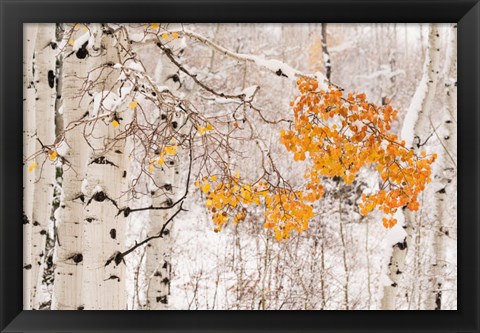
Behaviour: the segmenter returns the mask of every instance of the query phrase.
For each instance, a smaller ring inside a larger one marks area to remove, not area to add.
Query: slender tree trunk
[[[164,232],[162,237],[151,242],[147,245],[146,254],[146,276],[148,280],[147,295],[147,306],[151,309],[159,310],[168,309],[169,303],[171,272],[171,252],[173,243],[171,235],[173,226],[171,224]],[[152,205],[157,207],[170,205],[180,193],[184,191],[179,185],[180,179],[179,175],[181,165],[179,155],[173,155],[175,156],[165,157],[165,164],[158,166],[154,169],[154,193],[152,196]],[[171,92],[175,94],[181,88],[179,83],[171,78],[178,77],[178,69],[167,57],[162,54],[158,60],[155,80],[159,85],[167,86]],[[154,111],[159,119],[163,119],[162,116],[166,116],[165,120],[160,123],[160,128],[166,128],[170,129],[172,135],[182,130],[183,119],[177,110],[157,110]],[[172,213],[171,210],[152,210],[150,213],[149,233],[154,234],[159,232]],[[168,45],[175,52],[177,52],[181,43],[177,40]]]
[[[389,285],[384,286],[384,292],[383,296],[381,300],[381,310],[397,310],[397,295],[399,288],[399,284],[401,281],[401,276],[404,272],[405,262],[407,251],[407,235],[404,239],[393,245],[392,249],[392,253],[388,265],[388,269],[387,273],[389,280]],[[407,234],[412,232],[409,222],[406,222],[405,230]],[[402,221],[398,221],[398,223],[402,223]]]
[[[322,310],[326,309],[326,295],[325,291],[326,287],[325,278],[326,274],[325,265],[325,238],[326,234],[325,230],[326,226],[323,220],[323,217],[320,218],[321,238],[321,242],[320,240],[321,248],[321,272],[320,276],[321,292],[321,298],[322,296],[321,304],[321,308]]]
[[[327,43],[327,23],[322,23],[321,26],[321,30],[322,38],[321,42],[322,46],[322,51],[323,61],[325,69],[325,74],[328,80],[330,80],[331,76],[331,61]]]
[[[83,270],[84,266],[83,241],[83,224],[88,223],[84,218],[84,203],[87,198],[84,192],[84,185],[88,153],[88,146],[85,140],[82,126],[72,126],[73,122],[83,119],[88,111],[91,97],[83,91],[84,82],[90,71],[98,65],[99,57],[78,58],[72,51],[72,46],[67,45],[62,63],[62,88],[61,93],[63,116],[63,123],[66,127],[64,131],[64,142],[69,148],[64,157],[68,162],[63,164],[63,180],[62,185],[63,195],[60,205],[59,219],[57,223],[57,238],[55,254],[55,266],[56,264],[52,309],[67,310],[85,309],[82,292]],[[71,38],[77,38],[85,32],[79,30]]]
[[[146,275],[148,279],[147,298],[147,305],[149,309],[160,310],[168,308],[168,298],[170,294],[171,266],[171,227],[164,230],[163,237],[149,243],[146,250]],[[166,164],[155,170],[155,183],[160,187],[155,192],[152,199],[152,205],[157,207],[167,205],[174,200],[175,191],[173,189],[173,184],[175,184],[175,174],[178,173],[178,168],[170,165]],[[153,210],[150,214],[150,234],[158,233],[162,228],[164,223],[168,220],[169,215],[169,210]]]
[[[41,288],[45,255],[46,237],[51,219],[53,192],[53,188],[55,180],[55,167],[50,157],[49,152],[43,148],[42,144],[52,144],[55,139],[55,127],[54,123],[56,94],[54,73],[56,64],[55,51],[51,44],[55,39],[55,24],[39,24],[38,26],[35,49],[35,86],[36,90],[35,105],[35,114],[36,119],[35,126],[37,143],[36,150],[44,150],[45,154],[40,155],[35,159],[38,166],[35,170],[36,181],[33,201],[35,205],[32,215],[32,241],[31,245],[32,257],[32,279],[31,300],[33,309],[38,309],[39,305],[38,294]]]
[[[367,304],[367,310],[371,309],[372,298],[371,285],[371,273],[370,260],[369,239],[370,236],[369,231],[369,222],[368,220],[365,224],[366,229],[365,232],[365,250],[367,269],[367,289],[368,293]]]
[[[435,194],[435,202],[438,204],[436,217],[434,223],[434,237],[433,241],[434,259],[431,270],[433,274],[431,290],[428,294],[427,300],[427,306],[429,309],[442,310],[442,288],[445,284],[446,270],[447,266],[446,257],[446,244],[445,239],[449,234],[449,230],[452,226],[451,220],[456,218],[450,213],[456,194],[456,160],[457,138],[456,111],[456,26],[449,31],[449,43],[444,72],[445,100],[445,106],[446,110],[443,121],[443,133],[437,133],[443,147],[443,151],[439,155],[436,169],[439,175],[436,175],[442,187]]]
[[[83,231],[83,238],[84,274],[82,291],[84,298],[85,309],[92,310],[123,310],[127,308],[127,297],[125,275],[126,264],[120,254],[125,247],[126,216],[118,210],[128,205],[127,198],[128,183],[127,166],[130,149],[125,139],[115,137],[130,123],[132,116],[132,110],[127,107],[132,100],[126,100],[113,111],[117,113],[119,118],[119,127],[113,125],[114,118],[108,118],[104,121],[93,122],[87,129],[91,136],[89,140],[91,147],[86,173],[85,214],[85,221]],[[104,49],[99,56],[101,62],[102,70],[98,70],[89,77],[96,84],[91,92],[103,100],[114,94],[118,96],[123,96],[119,91],[123,83],[119,80],[120,70],[104,64],[111,63],[123,63],[128,45],[122,38],[123,33],[115,34],[105,34],[98,25],[94,25],[94,32]],[[98,116],[103,115],[102,110],[98,110]]]
[[[438,81],[439,66],[440,36],[437,24],[432,24],[429,29],[429,34],[427,55],[425,60],[423,77],[416,91],[404,121],[404,126],[402,129],[402,137],[406,142],[406,147],[412,147],[418,153],[420,149],[424,144],[429,134],[429,114],[434,100],[436,88]],[[392,283],[384,288],[384,294],[381,303],[381,308],[385,310],[391,310],[396,309],[396,301],[401,275],[403,272],[408,245],[406,240],[410,239],[413,231],[412,227],[416,214],[405,208],[405,227],[406,235],[404,239],[393,245],[392,254],[389,263],[388,272],[388,276]]]
[[[23,53],[23,85],[24,123],[23,125],[24,159],[32,155],[35,151],[36,144],[35,139],[35,94],[34,71],[34,56],[37,31],[37,24],[24,24],[23,29],[24,52]],[[24,310],[31,310],[32,279],[32,235],[33,221],[32,221],[35,181],[35,172],[29,168],[32,163],[31,161],[24,166],[23,181],[24,190],[23,199],[23,256],[24,260],[23,265],[23,306]]]
[[[345,276],[345,281],[343,286],[344,292],[344,296],[345,310],[349,310],[349,282],[350,274],[347,259],[347,246],[345,238],[344,227],[344,222],[342,219],[342,207],[341,203],[342,197],[341,198],[342,193],[338,189],[338,194],[339,198],[338,201],[339,223],[339,230],[342,246],[342,251],[343,265]]]

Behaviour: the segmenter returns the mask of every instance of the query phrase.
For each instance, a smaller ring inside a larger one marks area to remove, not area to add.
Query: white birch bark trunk
[[[24,151],[23,155],[25,159],[34,154],[35,150],[35,95],[34,72],[34,56],[37,28],[37,24],[25,24],[23,27],[23,43],[24,47],[23,58],[23,94],[24,116],[23,133]],[[27,162],[24,167],[23,180],[24,191],[23,198],[23,283],[23,306],[24,310],[31,310],[32,277],[32,255],[31,251],[32,245],[32,220],[35,179],[35,172],[29,170],[29,166],[34,162]]]
[[[172,226],[170,225],[164,232],[162,237],[154,240],[147,245],[146,252],[147,301],[147,308],[155,310],[161,310],[168,309],[169,302],[171,273],[171,251],[172,241],[171,236]],[[153,207],[168,206],[175,201],[175,196],[177,191],[184,191],[177,186],[179,169],[179,161],[173,157],[165,158],[165,164],[159,168],[155,168],[154,174],[155,192],[152,196],[152,203]],[[174,75],[177,75],[178,68],[171,63],[166,57],[161,55],[157,66],[155,79],[159,84],[167,86],[174,93],[178,90],[179,84],[171,79]],[[155,234],[159,232],[172,213],[172,210],[152,210],[150,213],[149,234]],[[170,115],[167,115],[166,121],[176,122],[180,124],[175,114],[175,110],[170,110]],[[171,44],[174,50],[178,45],[178,41]],[[178,130],[178,124],[175,129],[171,124],[169,127],[174,131]],[[159,112],[157,117],[162,118]]]
[[[44,144],[52,144],[55,139],[55,102],[56,98],[55,77],[56,53],[51,44],[55,39],[55,24],[38,24],[35,49],[35,86],[36,90],[35,105],[35,127],[36,133],[35,138],[40,140]],[[35,208],[32,213],[32,231],[31,252],[32,267],[31,271],[32,279],[31,300],[33,309],[38,309],[39,303],[38,294],[42,283],[45,254],[46,237],[51,219],[54,181],[55,183],[55,161],[50,160],[49,155],[41,154],[36,159],[37,166],[35,173],[36,180],[33,201]],[[42,145],[37,141],[36,150],[42,150]]]
[[[406,142],[406,147],[412,147],[417,153],[425,141],[429,134],[429,116],[435,96],[436,88],[439,78],[439,68],[440,36],[437,24],[432,24],[429,29],[428,48],[425,61],[423,77],[415,94],[405,118],[401,136]],[[392,253],[388,267],[388,276],[392,283],[384,287],[384,293],[381,302],[381,309],[386,310],[392,310],[396,309],[397,295],[401,278],[404,268],[408,245],[408,239],[411,239],[416,214],[406,209],[405,212],[405,230],[407,234],[403,241],[400,241],[393,246]]]
[[[433,241],[434,259],[431,269],[432,274],[431,289],[427,295],[427,309],[442,310],[442,289],[445,283],[447,263],[446,258],[446,238],[455,226],[456,218],[455,214],[450,213],[456,211],[455,199],[456,195],[456,152],[457,148],[456,101],[456,25],[449,31],[449,42],[447,56],[444,69],[445,103],[445,111],[442,132],[438,133],[443,150],[439,155],[436,169],[437,173],[436,177],[441,185],[440,189],[435,192],[435,202],[437,205],[437,212],[434,223],[434,237]]]
[[[147,245],[146,252],[146,276],[148,280],[147,295],[147,307],[152,310],[163,310],[168,308],[168,298],[170,294],[171,266],[171,226],[164,230],[163,237],[152,241]],[[152,198],[152,203],[153,207],[166,206],[174,200],[173,185],[175,181],[175,172],[178,172],[176,166],[171,166],[167,163],[160,168],[156,169],[154,177],[157,185],[163,186],[156,190]],[[150,212],[149,234],[154,234],[159,232],[171,213],[171,210],[154,210]]]
[[[127,108],[129,103],[125,102],[120,105],[116,111],[123,120],[119,120],[120,125],[116,127],[112,125],[113,117],[100,121],[95,122],[86,129],[92,133],[88,140],[92,147],[87,168],[85,202],[85,219],[83,233],[84,275],[82,289],[85,309],[92,310],[122,310],[127,309],[127,296],[125,280],[125,263],[119,254],[125,249],[125,240],[126,218],[123,214],[119,214],[119,208],[126,206],[127,197],[125,193],[128,187],[126,171],[129,154],[125,139],[116,140],[115,138],[125,127],[129,122],[131,110]],[[118,81],[120,71],[110,66],[106,66],[92,74],[91,79],[98,85],[91,93],[98,93],[105,97],[112,93],[119,95],[120,81]],[[126,44],[120,45],[114,34],[104,34],[98,27],[97,32],[102,44],[104,54],[99,57],[102,65],[109,63],[121,63],[124,55]],[[99,109],[99,116],[103,114]]]
[[[322,37],[321,41],[322,47],[322,59],[324,64],[327,81],[328,79],[330,82],[331,76],[331,60],[327,45],[327,23],[322,23],[321,26],[321,33]]]
[[[91,97],[87,94],[83,94],[82,88],[86,77],[91,69],[97,66],[99,58],[88,57],[83,59],[78,58],[72,51],[72,47],[67,44],[64,54],[62,73],[62,88],[61,92],[63,115],[63,123],[65,127],[64,140],[69,149],[65,156],[68,163],[63,165],[63,196],[60,206],[59,221],[57,221],[57,240],[54,259],[56,265],[53,296],[52,301],[52,309],[65,310],[81,310],[85,308],[82,293],[82,286],[84,266],[83,257],[83,224],[87,222],[83,219],[85,195],[82,191],[82,184],[85,178],[88,153],[88,146],[84,138],[82,126],[72,126],[73,122],[83,119],[91,101]],[[83,32],[78,30],[71,38],[78,38]]]

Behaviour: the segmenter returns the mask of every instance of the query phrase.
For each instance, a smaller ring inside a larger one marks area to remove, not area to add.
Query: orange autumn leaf
[[[56,160],[58,155],[58,153],[54,150],[53,150],[49,152],[49,159],[52,161]]]

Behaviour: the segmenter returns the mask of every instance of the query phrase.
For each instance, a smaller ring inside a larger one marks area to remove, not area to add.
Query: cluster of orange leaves
[[[322,188],[321,177],[342,177],[346,184],[351,184],[363,167],[373,165],[379,173],[382,181],[379,192],[369,195],[363,194],[359,212],[364,216],[376,208],[388,216],[383,219],[383,223],[386,228],[392,228],[397,222],[392,216],[400,207],[407,206],[412,212],[419,209],[418,196],[431,179],[431,164],[436,160],[436,154],[427,157],[423,151],[419,156],[395,135],[389,132],[392,123],[396,118],[398,112],[389,105],[376,105],[367,101],[365,94],[356,94],[350,93],[344,98],[342,91],[334,89],[320,90],[317,81],[307,78],[300,78],[297,83],[301,95],[291,103],[294,113],[294,124],[293,129],[281,132],[281,142],[293,155],[295,161],[304,161],[309,154],[312,165],[306,172],[307,188],[317,190]]]
[[[425,151],[418,155],[395,135],[389,132],[392,122],[397,118],[397,111],[390,105],[376,105],[367,101],[365,94],[355,94],[351,93],[344,97],[342,91],[336,89],[320,90],[317,80],[302,78],[297,83],[301,95],[291,103],[294,113],[294,121],[292,130],[281,130],[280,141],[293,155],[294,161],[305,161],[308,155],[312,164],[305,174],[305,192],[284,188],[267,186],[266,182],[262,181],[255,184],[241,184],[239,174],[218,181],[216,176],[197,181],[196,185],[206,194],[206,208],[211,211],[216,233],[229,222],[236,223],[245,220],[248,205],[265,205],[265,228],[273,230],[277,240],[288,239],[292,230],[300,232],[308,229],[308,221],[315,215],[311,204],[323,196],[322,177],[341,177],[346,184],[351,184],[363,167],[374,166],[379,173],[382,183],[378,191],[369,195],[363,194],[359,205],[361,214],[366,215],[375,209],[384,212],[383,225],[387,228],[392,228],[397,222],[393,216],[398,209],[405,206],[415,212],[419,207],[418,196],[431,179],[431,164],[436,160],[436,155],[426,156]]]
[[[212,219],[215,226],[214,231],[217,232],[229,223],[238,223],[245,220],[248,206],[265,204],[265,222],[264,227],[273,230],[277,240],[288,239],[292,230],[299,232],[308,229],[308,220],[314,216],[312,205],[305,203],[311,200],[300,191],[294,191],[284,188],[277,188],[270,190],[266,182],[261,181],[256,184],[242,184],[238,172],[237,174],[219,181],[215,175],[209,178],[203,178],[202,181],[196,181],[195,185],[201,189],[206,195],[205,205],[212,214]]]

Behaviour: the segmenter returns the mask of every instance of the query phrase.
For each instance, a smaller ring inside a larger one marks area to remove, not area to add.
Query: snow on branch
[[[296,80],[301,77],[306,77],[314,79],[318,81],[321,89],[327,90],[330,84],[338,89],[340,87],[329,81],[323,73],[319,72],[312,74],[304,73],[277,59],[266,59],[260,56],[234,52],[222,46],[199,34],[192,31],[181,29],[176,30],[171,30],[170,33],[176,33],[180,36],[185,36],[198,41],[210,48],[224,55],[241,62],[249,62],[266,69],[274,73],[279,76],[287,78],[291,80]],[[145,40],[141,42],[137,41],[131,43],[138,46],[143,46],[150,43],[156,43],[156,40]]]

